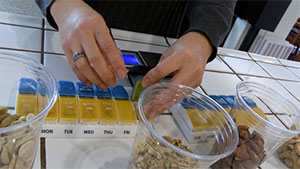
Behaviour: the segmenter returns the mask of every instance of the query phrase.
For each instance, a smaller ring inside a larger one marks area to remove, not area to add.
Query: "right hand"
[[[126,74],[126,70],[124,62],[117,49],[104,20],[102,16],[81,0],[59,0],[55,0],[50,9],[52,15],[58,27],[63,49],[68,60],[73,70],[79,79],[81,81],[90,87],[94,84],[104,89],[110,86],[112,87],[116,85],[116,76],[120,78],[124,78]],[[84,51],[87,57],[80,57],[74,62],[72,58],[73,54],[80,51]]]

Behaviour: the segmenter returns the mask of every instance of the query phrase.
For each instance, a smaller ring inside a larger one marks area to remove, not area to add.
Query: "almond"
[[[253,151],[258,154],[258,152],[259,154],[261,150],[253,140],[250,140],[249,143],[250,146]]]

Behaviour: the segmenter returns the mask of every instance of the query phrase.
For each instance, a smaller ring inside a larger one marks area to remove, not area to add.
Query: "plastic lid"
[[[44,83],[45,82],[39,81],[38,93],[39,91],[40,95],[45,96],[47,91],[46,87]]]
[[[139,96],[144,89],[145,89],[142,85],[142,80],[144,76],[137,76],[135,79],[134,83],[134,87],[132,91],[131,96],[130,95],[131,100],[136,101],[138,100]]]
[[[19,81],[19,87],[18,89],[19,93],[32,94],[36,94],[37,90],[37,83],[34,79],[28,78],[21,78]]]
[[[251,99],[249,97],[243,96],[242,97],[247,104],[251,107],[257,107],[256,103]]]
[[[93,87],[95,94],[98,98],[102,98],[111,99],[112,97],[112,96],[111,92],[109,88],[106,89],[108,90],[104,90],[100,88],[95,85],[93,85]]]
[[[235,96],[232,95],[228,96],[223,95],[219,96],[221,97],[226,101],[230,108],[231,107],[232,107],[234,103]]]
[[[209,95],[209,97],[210,97],[223,107],[226,108],[230,107],[228,103],[220,96],[214,95]]]
[[[125,100],[129,99],[128,93],[127,92],[123,86],[119,85],[115,86],[114,88],[110,88],[112,92],[112,96],[113,95],[115,99],[127,99]]]
[[[58,86],[59,94],[62,96],[75,96],[76,94],[75,86],[74,86],[73,82],[67,81],[60,81],[58,82]]]
[[[77,93],[79,96],[80,97],[94,97],[94,93],[93,88],[91,88],[87,86],[83,83],[81,82],[77,82],[76,85],[76,89]]]

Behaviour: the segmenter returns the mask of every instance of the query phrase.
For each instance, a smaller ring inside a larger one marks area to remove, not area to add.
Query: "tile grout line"
[[[43,29],[41,28],[32,26],[22,25],[10,23],[0,22],[0,24],[5,25],[14,26],[26,28],[39,29]]]
[[[41,169],[46,169],[46,139],[44,138],[40,138],[40,165]]]
[[[10,48],[4,47],[0,47],[0,49],[9,50],[19,51],[23,52],[27,52],[40,53],[40,51],[37,51],[24,49]]]
[[[44,64],[44,43],[45,35],[45,31],[44,26],[45,28],[45,21],[43,17],[42,24],[42,29],[41,44],[41,61],[40,59],[41,64]]]
[[[169,47],[172,45],[168,42],[167,37],[164,37],[166,42]]]
[[[238,72],[235,72],[233,68],[231,68],[229,64],[226,62],[225,61],[218,53],[216,57],[218,57],[224,62],[227,67],[229,67],[229,68],[233,73],[235,75],[242,81],[244,80],[236,73]]]
[[[46,169],[46,144],[45,146],[46,142],[46,139],[44,138],[40,138],[40,165],[41,169]],[[42,39],[41,46],[41,64],[45,65],[44,64],[44,46],[45,32],[44,28],[45,24],[45,21],[43,17],[42,24],[42,32],[41,41]]]

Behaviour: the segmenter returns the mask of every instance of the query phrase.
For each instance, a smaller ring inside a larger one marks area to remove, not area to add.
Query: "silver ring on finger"
[[[85,52],[83,51],[78,51],[80,52],[75,52],[72,57],[74,62],[79,58],[82,57],[86,57]]]

